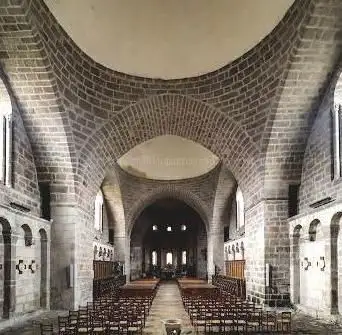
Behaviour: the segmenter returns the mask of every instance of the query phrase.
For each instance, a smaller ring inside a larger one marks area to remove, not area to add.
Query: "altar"
[[[161,279],[169,280],[175,278],[176,276],[176,271],[173,265],[168,264],[168,265],[161,269]]]

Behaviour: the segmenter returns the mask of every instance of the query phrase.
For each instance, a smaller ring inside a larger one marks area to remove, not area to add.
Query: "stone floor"
[[[193,328],[191,327],[189,318],[183,307],[177,284],[174,282],[163,282],[160,286],[151,308],[143,333],[145,335],[155,335],[162,334],[161,329],[161,320],[168,319],[181,319],[183,327],[182,334],[194,334]],[[67,311],[38,311],[16,319],[0,322],[0,334],[13,335],[39,335],[39,322],[49,323],[53,323],[57,335],[57,321],[58,315],[66,315]],[[342,321],[329,321],[315,318],[298,311],[293,313],[292,334],[342,334]]]
[[[162,320],[169,319],[180,319],[182,326],[182,334],[195,334],[191,325],[189,317],[184,308],[182,302],[181,297],[177,283],[174,281],[167,282],[161,283],[156,296],[154,300],[148,317],[146,323],[146,325],[143,331],[143,335],[154,335],[163,334],[162,329]]]

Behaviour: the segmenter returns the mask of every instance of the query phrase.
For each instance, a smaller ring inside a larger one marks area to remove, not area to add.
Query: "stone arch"
[[[339,298],[340,294],[342,291],[342,280],[340,279],[342,275],[342,248],[340,247],[342,239],[340,231],[341,229],[341,224],[342,212],[338,212],[333,215],[330,224],[330,250],[331,254],[330,269],[331,276],[330,280],[331,288],[331,314],[337,314],[342,312],[342,299]]]
[[[225,166],[221,166],[220,172],[216,189],[214,202],[212,219],[210,225],[210,229],[216,234],[209,234],[208,238],[209,238],[211,242],[208,246],[208,264],[214,264],[223,269],[225,268],[223,248],[224,243],[225,229],[229,230],[229,225],[227,226],[230,222],[230,216],[233,200],[232,198],[236,188],[236,181],[233,175]],[[209,270],[214,271],[214,268]]]
[[[82,183],[95,185],[99,184],[105,173],[105,169],[124,154],[137,145],[154,137],[165,135],[176,135],[199,143],[217,155],[234,175],[242,183],[242,187],[251,190],[251,194],[260,194],[256,191],[260,182],[258,165],[260,161],[258,148],[243,128],[219,110],[203,102],[179,95],[167,94],[163,94],[144,99],[133,105],[129,106],[118,113],[114,113],[105,125],[92,134],[81,149],[77,173],[83,176]]]
[[[240,246],[242,260],[246,259],[245,258],[245,248],[244,243],[242,240]]]
[[[135,204],[132,209],[131,214],[127,219],[127,225],[126,229],[127,233],[127,236],[130,236],[135,222],[144,209],[158,200],[168,198],[176,199],[182,201],[188,205],[198,213],[206,227],[206,231],[208,231],[209,227],[210,212],[206,205],[195,195],[188,191],[184,191],[180,190],[170,187],[165,187],[154,190],[150,193],[141,198],[140,201]]]
[[[47,233],[45,229],[41,228],[39,231],[40,239],[40,264],[41,262],[40,269],[40,307],[43,308],[47,308],[48,306],[48,238]]]
[[[108,239],[110,243],[113,243],[115,250],[115,259],[119,261],[124,261],[125,240],[126,236],[125,229],[125,215],[122,196],[121,189],[118,177],[116,171],[116,165],[113,165],[112,168],[107,167],[106,173],[104,177],[100,186],[103,194],[106,213],[107,214],[108,228]]]
[[[98,252],[98,248],[96,244],[95,243],[93,250],[93,260],[97,260]]]
[[[310,224],[309,226],[308,233],[309,241],[313,242],[316,241],[317,237],[317,233],[318,235],[320,232],[321,224],[319,220],[318,219],[314,219]]]
[[[32,231],[29,225],[25,224],[24,223],[21,227],[22,231],[23,229],[24,237],[24,243],[26,247],[30,247],[33,243],[33,238]]]
[[[268,116],[262,141],[262,150],[265,154],[265,191],[271,197],[275,196],[280,197],[288,195],[288,183],[299,183],[302,175],[302,167],[305,149],[310,132],[324,93],[329,85],[331,75],[339,61],[340,49],[340,39],[338,35],[342,28],[342,19],[340,11],[336,11],[333,3],[329,4],[323,0],[316,1],[310,1],[298,29],[292,33],[290,37],[292,48],[291,52],[286,56],[278,87],[275,91]],[[315,25],[315,34],[312,34],[312,22],[317,20],[321,15],[323,9],[328,14],[329,25],[323,23]],[[310,57],[302,57],[302,55],[310,55]]]

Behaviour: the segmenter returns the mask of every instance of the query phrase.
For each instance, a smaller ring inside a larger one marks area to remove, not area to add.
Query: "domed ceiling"
[[[92,58],[105,66],[124,73],[146,77],[168,79],[191,77],[206,73],[222,67],[240,56],[257,44],[278,24],[294,0],[45,0],[46,4],[64,29],[79,47]]]
[[[196,177],[206,173],[213,169],[219,162],[219,158],[210,151],[199,144],[178,136],[168,135],[157,137],[138,145],[122,156],[118,161],[119,166],[127,172],[136,176],[150,179],[165,180],[177,180]]]

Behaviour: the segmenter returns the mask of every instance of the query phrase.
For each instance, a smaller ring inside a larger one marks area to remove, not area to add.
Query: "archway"
[[[153,276],[167,279],[184,275],[196,276],[200,278],[207,278],[207,234],[205,224],[198,213],[191,207],[184,202],[174,198],[163,198],[156,201],[145,208],[136,219],[131,233],[130,256],[130,271],[132,280],[146,276]]]

